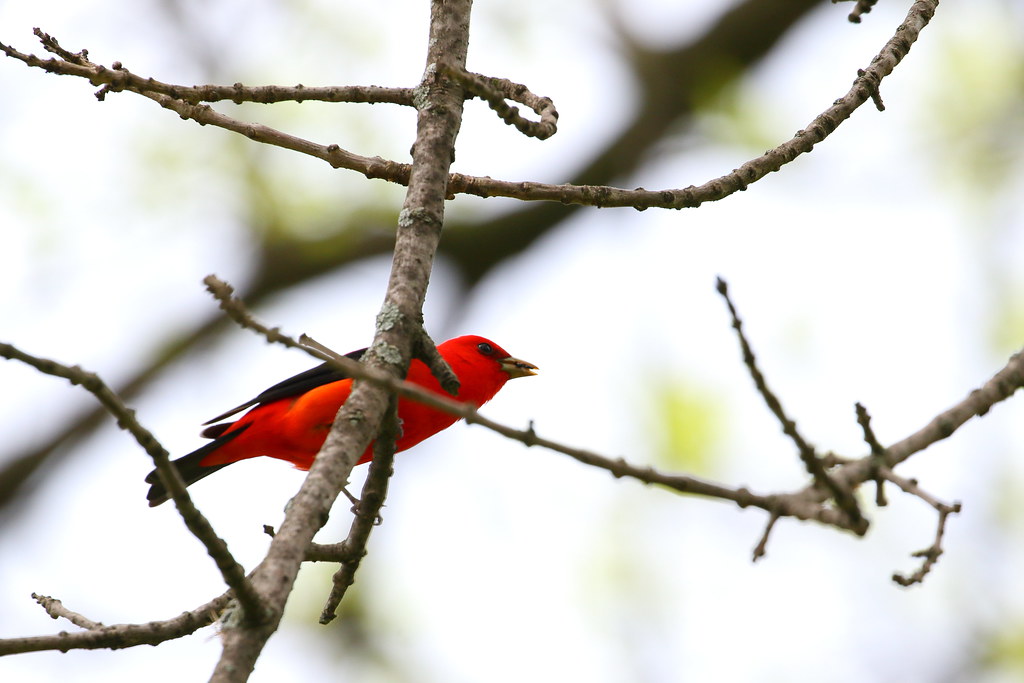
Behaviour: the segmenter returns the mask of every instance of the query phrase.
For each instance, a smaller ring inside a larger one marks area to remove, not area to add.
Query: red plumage
[[[248,412],[235,422],[213,425],[202,433],[215,440],[174,462],[187,486],[229,464],[253,457],[267,456],[292,462],[299,469],[308,470],[324,442],[338,411],[351,392],[352,379],[324,364],[273,386],[252,400],[213,419],[214,423],[250,407]],[[535,374],[536,366],[512,357],[495,343],[479,336],[462,336],[440,344],[438,349],[461,383],[456,399],[479,407],[491,399],[509,379]],[[459,418],[403,397],[398,401],[398,414],[403,431],[396,443],[397,451],[403,451],[454,424]],[[423,362],[413,359],[405,379],[429,391],[449,397]],[[147,497],[153,507],[170,498],[154,470],[145,479],[152,485]],[[357,463],[362,464],[372,459],[372,442]],[[348,355],[358,359],[363,353],[359,351]]]

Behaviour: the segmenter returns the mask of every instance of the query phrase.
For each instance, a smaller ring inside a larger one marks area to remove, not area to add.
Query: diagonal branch
[[[87,630],[97,630],[105,627],[102,623],[93,621],[85,616],[66,608],[60,600],[49,596],[40,595],[33,593],[32,597],[47,613],[51,618],[56,619],[63,618],[80,627]]]
[[[757,366],[755,356],[742,328],[742,322],[728,292],[728,285],[720,276],[717,281],[717,288],[726,303],[732,319],[732,325],[739,339],[745,364],[759,392],[770,410],[780,422],[783,431],[795,444],[802,462],[817,484],[829,492],[839,506],[850,518],[851,527],[863,535],[867,530],[867,521],[863,518],[856,500],[851,489],[840,485],[829,475],[812,445],[806,441],[797,428],[795,421],[788,417],[776,395],[770,390],[763,375]]]
[[[1024,347],[1012,355],[1004,366],[980,387],[970,392],[965,398],[948,409],[940,413],[922,428],[885,449],[884,464],[891,469],[933,444],[950,436],[969,420],[986,414],[996,404],[1009,398],[1018,390],[1024,387]],[[876,466],[871,458],[862,458],[842,466],[834,476],[847,485],[862,482],[872,478],[871,469]]]
[[[622,46],[625,67],[634,69],[639,80],[638,107],[622,129],[569,173],[577,185],[603,185],[633,173],[665,136],[678,133],[681,127],[692,127],[707,80],[705,71],[694,65],[727,64],[728,80],[734,82],[773,51],[810,12],[820,8],[820,0],[739,0],[698,35],[668,49],[650,49],[622,35],[614,37]],[[368,217],[364,212],[356,222],[364,228],[356,239],[335,232],[301,245],[273,237],[274,231],[263,232],[256,254],[257,268],[247,293],[253,305],[283,290],[363,258],[391,253],[394,241],[386,212],[378,211]],[[461,276],[463,287],[469,289],[500,263],[528,248],[581,206],[536,201],[485,221],[488,238],[482,241],[473,221],[447,221],[441,250]],[[83,411],[53,428],[39,445],[13,456],[0,469],[0,527],[17,515],[15,497],[29,495],[40,479],[29,475],[42,471],[42,464],[55,462],[68,455],[60,446],[91,433],[103,419],[102,410]],[[162,342],[147,365],[118,388],[126,399],[136,395],[186,351],[225,329],[223,316],[213,316]],[[218,48],[200,47],[206,59]]]
[[[779,502],[776,497],[753,494],[745,488],[733,489],[686,475],[662,473],[650,467],[633,465],[621,458],[609,458],[587,450],[571,447],[539,436],[532,427],[522,430],[503,425],[480,415],[475,406],[448,398],[336,353],[304,336],[298,341],[281,332],[279,328],[270,328],[255,319],[241,300],[233,295],[233,287],[210,274],[204,280],[208,289],[218,300],[221,306],[235,322],[264,336],[269,342],[304,351],[314,357],[334,365],[351,377],[364,380],[398,395],[459,417],[469,424],[477,424],[529,446],[539,446],[565,454],[584,464],[607,470],[617,478],[629,477],[651,484],[658,484],[679,492],[724,499],[736,502],[740,507],[755,506],[773,512],[779,509]],[[817,513],[809,509],[800,509],[786,505],[779,513],[804,519],[816,518]],[[822,518],[834,523],[834,512]],[[350,547],[344,552],[352,553]]]
[[[244,570],[231,554],[225,541],[218,536],[210,523],[194,505],[176,469],[170,465],[168,453],[154,436],[137,421],[134,411],[96,375],[76,366],[71,367],[52,360],[40,358],[24,352],[9,344],[0,342],[0,357],[21,361],[46,374],[66,379],[74,385],[80,385],[95,396],[98,401],[117,421],[119,427],[129,432],[143,449],[152,457],[162,482],[170,493],[179,512],[189,531],[202,543],[220,571],[223,579],[232,591],[242,607],[247,619],[259,620],[263,617],[260,600],[246,576]]]
[[[207,285],[236,322],[263,335],[270,341],[302,350],[317,358],[334,364],[350,375],[383,387],[399,395],[460,417],[470,424],[477,424],[528,446],[537,446],[566,455],[586,465],[606,470],[617,478],[627,477],[652,485],[659,485],[677,492],[732,501],[740,507],[758,507],[777,517],[788,516],[857,531],[860,525],[845,512],[821,505],[829,496],[829,491],[816,482],[806,489],[784,494],[755,494],[745,487],[732,488],[683,474],[661,472],[651,467],[632,464],[622,458],[614,458],[540,437],[532,425],[522,430],[498,423],[485,417],[474,407],[425,390],[335,353],[326,353],[255,321],[241,300],[233,297],[231,287],[212,276],[207,276]],[[907,439],[885,450],[871,431],[872,453],[860,459],[847,459],[831,455],[817,460],[822,467],[836,467],[837,471],[828,478],[837,485],[852,491],[866,481],[876,479],[878,466],[892,466],[889,453],[901,454],[901,461],[933,442],[952,433],[949,416],[956,415],[960,425],[971,416],[984,414],[996,403],[1011,396],[1016,389],[1024,386],[1024,348],[999,373],[962,402],[934,420],[918,433],[907,438],[914,440],[916,451],[906,452]],[[309,559],[319,561],[338,561],[338,554],[349,558],[351,550],[343,543],[316,547]]]

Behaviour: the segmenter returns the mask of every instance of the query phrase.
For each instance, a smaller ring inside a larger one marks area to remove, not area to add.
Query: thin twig
[[[860,23],[862,15],[869,13],[877,2],[877,0],[832,0],[833,4],[845,1],[855,1],[856,5],[848,16],[848,20],[852,23]]]
[[[876,472],[873,478],[876,485],[876,505],[884,508],[887,504],[884,486],[885,479],[877,473],[877,469],[883,467],[885,463],[885,449],[875,435],[870,423],[871,418],[866,408],[859,402],[854,405],[858,423],[862,428],[865,441],[871,450],[871,455],[876,467]]]
[[[0,356],[25,363],[46,374],[66,379],[74,385],[80,385],[95,396],[98,401],[116,420],[119,427],[129,432],[143,449],[152,457],[163,484],[171,494],[178,511],[190,532],[202,543],[220,571],[225,582],[234,592],[248,619],[258,620],[262,618],[261,601],[246,576],[243,568],[233,557],[224,540],[220,538],[204,515],[195,507],[176,469],[170,464],[169,455],[154,435],[139,423],[133,410],[127,407],[119,396],[104,383],[98,375],[48,359],[39,358],[18,349],[10,344],[0,342]]]
[[[93,84],[104,86],[95,94],[102,102],[107,93],[128,90],[138,93],[148,92],[161,94],[193,104],[204,102],[230,101],[236,104],[245,102],[262,103],[317,101],[340,103],[390,103],[413,107],[413,88],[385,88],[377,86],[346,86],[308,87],[301,84],[292,87],[280,86],[247,87],[238,82],[230,86],[209,85],[185,86],[165,83],[152,78],[145,78],[132,73],[119,62],[114,62],[109,70],[88,61],[88,50],[73,53],[61,47],[56,38],[36,27],[33,32],[39,39],[44,48],[67,62],[94,70],[88,77]]]
[[[333,364],[350,376],[382,386],[402,396],[462,418],[469,424],[477,424],[530,446],[539,446],[565,454],[583,463],[607,470],[615,477],[632,477],[649,484],[659,484],[680,492],[726,499],[737,503],[742,507],[755,506],[772,512],[778,504],[776,497],[755,495],[745,488],[731,489],[685,475],[661,473],[650,467],[635,466],[620,458],[609,458],[588,450],[575,448],[540,437],[532,427],[521,430],[497,423],[481,415],[472,404],[459,402],[366,366],[330,351],[317,342],[315,347],[307,335],[296,341],[276,328],[271,328],[256,321],[240,299],[234,296],[234,288],[210,274],[204,280],[208,289],[218,300],[225,312],[242,326],[263,335],[268,341],[304,351],[317,358]],[[787,508],[786,514],[804,519],[812,511]]]
[[[936,416],[926,425],[916,432],[887,448],[885,458],[887,465],[892,468],[933,444],[950,436],[966,422],[975,417],[984,416],[995,405],[1009,398],[1018,390],[1024,387],[1024,347],[1011,356],[1006,364],[979,388],[972,391],[961,401]]]
[[[105,627],[102,623],[91,620],[84,616],[65,607],[60,600],[49,596],[45,596],[32,593],[32,598],[54,619],[63,618],[84,629],[91,630],[96,630]]]
[[[325,544],[310,542],[305,555],[305,561],[312,562],[323,562],[344,563],[352,561],[357,555],[345,541],[336,543]],[[265,524],[263,528],[265,533],[272,538],[277,534],[273,526]],[[360,550],[359,557],[366,554],[365,547]],[[353,512],[358,511],[353,507]]]
[[[924,501],[936,510],[938,517],[934,541],[928,548],[912,553],[912,557],[924,558],[922,564],[914,573],[907,575],[896,573],[892,574],[892,580],[898,584],[905,587],[921,583],[931,570],[943,553],[942,545],[947,519],[952,514],[958,514],[962,507],[960,501],[949,504],[944,503],[922,489],[916,480],[901,477],[888,468],[882,468],[878,471],[882,477],[898,486],[903,491]]]
[[[780,515],[773,512],[770,516],[760,540],[756,546],[752,554],[752,561],[756,562],[760,559],[765,556],[767,544],[770,535]]]
[[[916,432],[885,448],[884,463],[890,470],[935,443],[949,437],[972,418],[985,415],[997,404],[1011,397],[1018,390],[1024,387],[1024,347],[1012,355],[1004,366],[982,385],[953,406],[940,413]],[[876,476],[879,466],[873,454],[840,465],[832,476],[847,487],[854,488]],[[794,496],[815,500],[825,500],[828,492],[822,492],[812,484]]]
[[[257,321],[240,298],[236,297],[232,286],[213,275],[208,275],[204,279],[207,289],[217,300],[220,306],[236,323],[261,335],[270,343],[277,343],[289,348],[301,350],[318,359],[330,363],[353,378],[366,380],[424,404],[463,417],[465,407],[470,405],[448,400],[415,384],[400,380],[387,373],[370,368],[360,362],[339,354],[311,337],[304,334],[297,340],[283,333],[277,327],[271,328]],[[425,343],[420,340],[420,351],[425,353]]]
[[[202,606],[183,613],[171,619],[138,624],[119,624],[107,626],[100,625],[81,632],[62,632],[53,635],[20,637],[0,639],[0,656],[12,654],[53,650],[64,652],[74,649],[118,649],[142,645],[155,645],[191,634],[198,630],[215,622],[221,612],[233,598],[232,592],[228,591]],[[74,613],[68,611],[57,615],[64,617]],[[96,623],[86,619],[85,623]],[[48,613],[53,614],[45,604]]]
[[[870,423],[871,418],[867,410],[859,401],[855,406],[858,422],[862,428],[865,441],[871,449],[871,453],[877,458],[884,459],[885,449],[875,435]]]
[[[867,532],[867,523],[862,515],[852,490],[837,483],[826,471],[814,448],[800,433],[794,420],[788,417],[776,395],[769,388],[763,374],[756,365],[756,358],[742,328],[742,322],[728,292],[728,286],[725,280],[719,277],[717,281],[717,290],[725,300],[732,319],[732,326],[735,330],[739,340],[743,356],[743,360],[758,390],[768,407],[780,423],[783,431],[795,444],[802,462],[815,481],[831,494],[837,504],[850,518],[852,528],[860,534]]]
[[[358,556],[346,542],[328,544],[311,543],[307,550],[305,560],[313,562],[322,562],[345,563],[357,561],[357,557],[359,557],[366,554],[365,546]]]
[[[539,436],[532,423],[525,429],[518,429],[498,423],[483,416],[471,405],[461,403],[382,374],[344,357],[329,356],[296,342],[276,328],[271,329],[256,322],[240,300],[234,297],[232,287],[209,275],[206,284],[222,303],[229,302],[225,310],[242,325],[288,347],[300,349],[319,359],[335,363],[351,376],[382,385],[402,396],[460,417],[470,424],[477,424],[529,446],[537,446],[564,454],[584,464],[606,470],[617,478],[628,477],[649,485],[659,485],[677,492],[731,501],[741,507],[757,507],[777,516],[809,520],[855,531],[846,513],[820,504],[824,497],[816,486],[785,494],[755,494],[745,487],[732,488],[686,475],[661,472],[651,467],[632,464],[622,458],[608,457],[586,449],[577,448]],[[886,449],[886,464],[891,467],[894,454],[902,461],[936,440],[947,437],[961,424],[974,415],[984,413],[1024,384],[1024,348],[1010,359],[1007,365],[980,389],[956,406],[945,412],[916,434]],[[828,453],[820,462],[838,468],[833,477],[851,490],[874,477],[871,457],[850,460]]]
[[[437,349],[436,345],[426,332],[422,328],[418,340],[414,347],[413,357],[418,359],[426,364],[443,389],[451,396],[457,396],[460,386],[460,381],[444,358]]]
[[[863,83],[868,87],[871,99],[878,112],[884,112],[886,108],[880,94],[880,85],[876,74],[870,73],[862,69],[858,69],[857,74],[858,79],[863,79]]]
[[[337,609],[348,589],[354,582],[355,574],[366,551],[366,547],[372,528],[379,523],[381,509],[386,497],[389,479],[393,472],[393,464],[397,440],[400,435],[400,428],[397,416],[397,401],[393,394],[374,445],[374,452],[360,497],[356,515],[344,544],[346,558],[333,576],[331,592],[319,618],[321,624],[328,624],[336,617]]]
[[[526,86],[506,79],[486,76],[461,70],[443,63],[438,66],[445,74],[459,82],[466,91],[485,100],[491,108],[505,123],[513,126],[525,135],[542,140],[549,138],[557,132],[558,113],[551,99],[535,95]],[[540,121],[534,122],[520,116],[517,108],[508,105],[507,98],[529,107],[540,117]]]
[[[455,173],[449,175],[447,190],[450,195],[462,193],[486,197],[510,197],[528,201],[546,201],[602,207],[665,208],[695,208],[706,202],[717,201],[739,191],[810,151],[831,134],[863,104],[877,95],[878,85],[900,63],[931,19],[938,5],[938,0],[916,0],[894,35],[855,81],[852,88],[787,141],[720,177],[710,180],[699,186],[651,191],[642,189],[630,190],[608,186],[600,186],[507,181]],[[333,144],[322,145],[258,124],[246,123],[219,113],[205,105],[194,105],[184,100],[154,91],[124,87],[158,102],[162,106],[203,125],[214,125],[243,135],[255,141],[297,151],[327,161],[332,167],[354,170],[370,178],[379,178],[405,185],[409,183],[410,165],[380,158],[357,155]],[[98,85],[115,82],[119,72],[98,65],[84,66],[52,59],[43,60],[0,43],[0,51],[31,66],[55,73],[83,77]]]

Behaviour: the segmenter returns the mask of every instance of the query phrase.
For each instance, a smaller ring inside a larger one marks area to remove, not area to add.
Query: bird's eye
[[[495,351],[490,343],[482,342],[477,345],[478,350],[484,355],[490,355]]]

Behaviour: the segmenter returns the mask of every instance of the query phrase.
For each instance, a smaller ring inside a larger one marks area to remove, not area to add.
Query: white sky
[[[901,439],[990,377],[1021,344],[993,341],[992,329],[1014,303],[1024,231],[1019,203],[996,199],[986,205],[951,184],[944,166],[957,164],[927,121],[946,47],[958,39],[998,47],[996,3],[945,4],[906,61],[883,86],[887,112],[864,108],[812,154],[724,202],[682,212],[587,210],[484,282],[459,316],[448,309],[452,273],[439,265],[428,301],[427,326],[437,338],[479,332],[541,367],[541,376],[510,384],[484,413],[518,427],[533,419],[540,434],[639,462],[655,461],[658,437],[650,432],[650,389],[662,382],[713,404],[720,417],[713,468],[698,473],[765,492],[801,486],[799,461],[753,390],[713,281],[726,277],[768,379],[812,442],[848,456],[864,454],[852,404],[865,402],[885,443]],[[413,681],[924,681],[953,680],[988,634],[1024,620],[1019,513],[1011,503],[1021,488],[1022,412],[1018,398],[911,461],[904,471],[940,498],[964,501],[964,514],[950,520],[945,555],[923,588],[898,589],[888,575],[917,568],[909,553],[930,544],[935,518],[923,503],[890,493],[891,507],[868,512],[875,525],[865,540],[789,520],[780,521],[763,562],[749,561],[765,515],[615,480],[553,453],[524,449],[482,429],[458,426],[399,458],[383,525],[376,529],[357,581],[362,605],[388,636],[375,646]],[[125,93],[96,104],[90,85],[0,61],[6,103],[0,110],[0,339],[97,372],[113,384],[132,373],[174,329],[205,318],[214,308],[199,283],[211,271],[243,287],[251,271],[233,173],[246,147]],[[28,594],[50,594],[93,619],[112,624],[172,617],[223,591],[215,568],[168,507],[145,507],[147,457],[110,424],[81,446],[0,537],[0,637],[74,630],[47,617]],[[562,182],[576,159],[625,119],[629,97],[592,3],[477,3],[470,68],[526,83],[558,104],[561,131],[547,143],[521,139],[476,102],[468,105],[455,170],[501,178]],[[422,66],[425,3],[400,3],[403,19],[367,4],[307,3],[299,20],[271,3],[223,3],[208,24],[223,82],[413,84]],[[901,21],[905,3],[885,2],[858,27],[845,24],[848,6],[824,6],[758,73],[739,103],[765,112],[742,119],[771,145],[786,139],[841,94]],[[103,64],[119,59],[134,72],[188,85],[199,73],[156,3],[14,2],[0,3],[0,41],[40,54],[30,28],[39,26]],[[176,454],[196,448],[200,422],[310,363],[239,330],[181,362],[136,403],[140,419]],[[154,649],[30,654],[0,659],[0,680],[203,681],[221,650],[208,630]],[[389,265],[378,258],[280,297],[259,311],[261,319],[346,350],[367,344]],[[331,570],[306,568],[285,624],[260,660],[252,681],[315,679],[398,680],[386,670],[337,651],[340,626],[316,626]],[[196,500],[247,569],[266,551],[263,523],[276,524],[303,474],[269,459],[237,465],[193,488]],[[85,393],[10,362],[0,364],[0,459],[44,438],[50,425],[90,403]],[[412,116],[377,105],[351,114],[305,104],[298,114],[247,108],[245,115],[366,154],[405,155]],[[681,187],[724,174],[757,152],[689,137],[673,144],[625,186]],[[402,192],[278,150],[258,150],[286,182],[354,201],[368,194],[399,209]],[[628,26],[660,45],[700,28],[721,3],[646,2],[629,4]],[[457,199],[450,212],[508,209],[502,200]],[[320,538],[336,541],[348,527],[341,508]],[[710,120],[700,131],[721,140],[735,122]]]

